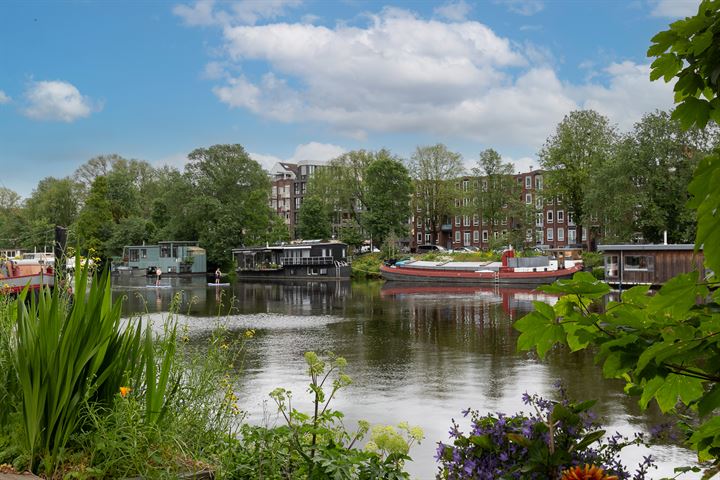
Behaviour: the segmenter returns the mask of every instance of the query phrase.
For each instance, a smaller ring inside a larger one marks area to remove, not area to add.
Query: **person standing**
[[[161,279],[162,275],[162,268],[159,266],[157,266],[156,269],[156,286],[160,286]]]
[[[220,268],[218,267],[215,272],[215,283],[218,284],[220,283],[221,276],[222,274]]]

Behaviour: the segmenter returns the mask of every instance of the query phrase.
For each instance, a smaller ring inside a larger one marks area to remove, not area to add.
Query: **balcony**
[[[281,263],[286,266],[293,265],[329,265],[334,263],[334,258],[331,256],[318,256],[316,257],[303,257],[299,258],[291,257],[285,257],[281,258]]]

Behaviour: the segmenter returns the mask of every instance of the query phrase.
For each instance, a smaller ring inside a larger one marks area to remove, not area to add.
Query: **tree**
[[[24,219],[22,216],[21,196],[9,188],[4,187],[0,187],[0,245],[14,248],[20,246],[20,240],[25,230],[24,225]]]
[[[328,211],[326,203],[318,196],[310,194],[305,196],[299,211],[298,216],[297,228],[299,237],[305,239],[330,239],[331,233],[330,212]]]
[[[189,230],[194,230],[202,246],[207,250],[209,263],[219,265],[228,265],[230,261],[230,251],[235,246],[260,244],[266,241],[270,218],[270,208],[267,202],[270,190],[270,183],[266,173],[256,161],[252,160],[242,146],[236,145],[215,145],[208,148],[199,148],[189,154],[185,174],[192,188],[191,198],[185,198],[184,203],[191,201],[193,205],[187,205],[187,215],[178,220],[191,223]]]
[[[104,176],[99,176],[93,182],[84,205],[79,215],[77,223],[76,232],[77,238],[79,242],[81,250],[85,253],[92,249],[101,256],[108,256],[112,254],[104,250],[105,244],[111,237],[114,225],[112,220],[111,205],[108,199],[108,189],[107,178]]]
[[[474,184],[473,201],[474,205],[473,213],[482,217],[483,221],[487,221],[491,239],[497,226],[507,222],[513,211],[517,217],[525,218],[518,210],[519,194],[514,175],[514,166],[510,163],[503,163],[500,154],[491,148],[481,152],[477,165],[473,170],[474,175],[478,178]]]
[[[677,79],[674,89],[677,107],[673,113],[673,118],[679,120],[684,129],[694,125],[702,129],[710,119],[720,123],[720,63],[720,3],[715,0],[704,0],[699,4],[697,15],[673,22],[669,29],[658,33],[652,39],[653,43],[646,54],[650,57],[656,57],[651,66],[650,80],[663,79],[667,82]]]
[[[607,118],[592,110],[573,111],[563,119],[557,127],[555,134],[549,137],[538,154],[542,166],[545,170],[546,188],[551,195],[560,195],[567,204],[576,224],[579,239],[584,226],[588,226],[588,247],[591,241],[594,206],[587,201],[592,176],[606,163],[612,154],[616,136],[615,129],[610,124]]]
[[[442,222],[455,212],[456,206],[455,201],[461,197],[461,191],[455,184],[464,172],[461,155],[450,151],[442,144],[417,148],[410,161],[409,170],[415,184],[414,206],[416,211],[423,216],[430,228],[432,243],[436,244]]]
[[[48,177],[41,180],[33,191],[26,204],[28,219],[44,219],[48,224],[68,227],[76,221],[79,210],[79,201],[81,188],[78,183],[69,178],[59,179]]]
[[[410,204],[412,189],[412,183],[407,169],[399,159],[391,157],[386,151],[381,151],[365,170],[365,180],[367,193],[366,204],[367,210],[365,224],[374,243],[382,244],[391,233],[403,236],[407,235],[407,222],[411,215]]]

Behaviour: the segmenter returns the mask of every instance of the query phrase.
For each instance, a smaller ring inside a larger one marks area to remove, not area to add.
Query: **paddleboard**
[[[170,285],[161,285],[157,286],[155,285],[146,285],[145,288],[172,288],[172,286]]]
[[[231,284],[229,283],[209,283],[206,285],[211,286],[228,286]]]

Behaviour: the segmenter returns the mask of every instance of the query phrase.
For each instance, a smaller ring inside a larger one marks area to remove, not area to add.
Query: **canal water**
[[[143,277],[120,277],[113,279],[113,294],[126,297],[123,309],[125,315],[146,312],[152,315],[167,311],[174,296],[180,293],[182,321],[198,339],[208,334],[219,321],[240,332],[253,328],[257,336],[248,343],[238,395],[248,422],[280,424],[267,394],[278,386],[293,390],[294,405],[308,409],[307,382],[304,351],[332,351],[346,358],[353,384],[338,394],[333,406],[344,413],[346,426],[353,427],[360,418],[375,424],[396,424],[402,420],[423,427],[426,439],[410,451],[414,461],[407,466],[414,479],[432,479],[438,469],[434,458],[437,441],[447,441],[452,418],[467,426],[460,412],[470,407],[481,412],[504,412],[509,414],[528,409],[520,399],[524,392],[557,399],[557,385],[560,381],[574,400],[599,399],[595,410],[604,420],[608,432],[646,432],[666,420],[655,411],[640,412],[635,400],[623,395],[622,383],[605,380],[590,354],[553,351],[543,363],[532,354],[515,350],[518,333],[512,327],[513,322],[531,310],[533,300],[552,302],[556,299],[530,290],[448,286],[442,287],[370,282],[237,283],[226,287],[208,286],[204,278],[164,278],[162,288],[155,288],[152,281]],[[644,455],[652,453],[660,467],[649,478],[672,476],[672,467],[693,464],[693,454],[672,444],[643,449],[628,449],[623,457],[633,471]],[[234,306],[233,312],[226,316],[229,302]]]

